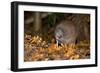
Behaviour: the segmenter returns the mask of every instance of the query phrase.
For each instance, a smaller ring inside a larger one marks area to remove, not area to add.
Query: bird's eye
[[[61,34],[59,37],[58,35],[58,38],[62,38]]]

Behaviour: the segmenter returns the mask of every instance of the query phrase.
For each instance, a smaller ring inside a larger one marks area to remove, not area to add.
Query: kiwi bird
[[[65,20],[61,22],[56,26],[55,31],[55,38],[57,43],[59,44],[63,43],[61,44],[75,44],[78,34],[77,28],[74,23],[70,21]]]

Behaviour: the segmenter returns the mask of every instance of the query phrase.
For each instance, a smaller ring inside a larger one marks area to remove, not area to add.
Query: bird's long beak
[[[58,40],[56,40],[57,48],[58,46]]]

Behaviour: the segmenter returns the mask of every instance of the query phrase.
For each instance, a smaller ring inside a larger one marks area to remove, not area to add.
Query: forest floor
[[[51,43],[49,43],[47,42],[42,39],[41,37],[37,36],[33,36],[25,34],[24,37],[24,60],[25,62],[30,61],[41,61],[56,60],[69,60],[84,59],[89,59],[90,57],[90,42],[86,40],[82,41],[81,41],[77,44],[72,44],[68,45],[62,44],[59,46],[54,42],[54,40],[53,38]]]

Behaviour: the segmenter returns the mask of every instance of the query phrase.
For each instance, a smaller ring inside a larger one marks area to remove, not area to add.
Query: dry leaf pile
[[[52,41],[52,42],[51,44],[43,40],[41,37],[37,36],[33,36],[25,34],[24,37],[24,61],[41,61],[56,60],[70,60],[81,59],[85,59],[90,58],[90,43],[87,41],[86,40],[82,41],[79,43],[75,45],[73,44],[67,45],[61,44],[60,46],[56,46],[58,45]]]

